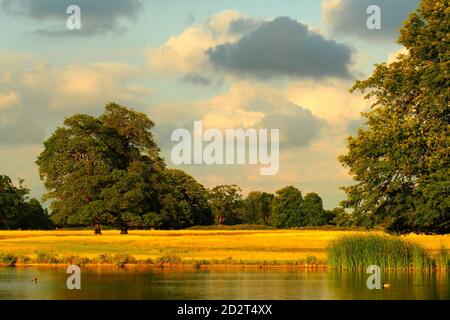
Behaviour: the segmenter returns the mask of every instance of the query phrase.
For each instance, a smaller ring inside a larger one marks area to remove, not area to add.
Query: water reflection
[[[424,300],[433,299],[443,299],[450,300],[450,279],[447,272],[391,272],[382,274],[383,282],[391,283],[391,288],[380,290],[368,290],[366,286],[367,274],[358,272],[264,269],[199,270],[195,269],[162,269],[112,268],[83,268],[81,282],[82,290],[68,290],[66,286],[67,275],[64,268],[30,268],[0,268],[0,299],[202,299],[354,299],[419,299]],[[31,283],[34,278],[39,279],[37,284]]]

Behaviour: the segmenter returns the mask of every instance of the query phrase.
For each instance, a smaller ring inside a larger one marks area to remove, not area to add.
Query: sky
[[[245,194],[253,190],[272,192],[291,184],[304,193],[317,192],[323,199],[325,208],[334,208],[346,196],[339,188],[351,184],[351,175],[338,163],[338,156],[346,153],[347,138],[365,125],[360,113],[369,110],[370,104],[359,95],[348,92],[355,80],[368,78],[376,63],[392,61],[403,49],[396,41],[401,24],[417,6],[419,0],[217,0],[167,1],[119,0],[0,0],[0,173],[15,179],[23,178],[33,197],[40,198],[45,191],[35,161],[43,147],[43,143],[67,117],[77,113],[100,115],[108,102],[116,102],[147,114],[156,124],[153,132],[168,166],[184,170],[209,188],[222,184],[238,184]],[[193,129],[193,122],[202,120],[204,127],[222,130],[237,128],[280,128],[280,166],[277,175],[261,176],[259,165],[174,165],[171,160],[171,133],[178,128]],[[81,11],[81,30],[67,30],[66,22],[70,15],[65,12],[69,5],[78,5]],[[380,7],[381,29],[369,30],[366,24],[369,4]]]

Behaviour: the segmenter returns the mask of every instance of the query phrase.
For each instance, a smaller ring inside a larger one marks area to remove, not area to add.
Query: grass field
[[[252,230],[234,231],[200,231],[185,230],[181,231],[130,231],[130,235],[119,235],[119,231],[104,231],[102,236],[95,236],[92,231],[0,231],[0,256],[15,255],[17,264],[44,263],[65,263],[74,260],[86,263],[110,264],[142,263],[153,264],[242,264],[265,265],[323,265],[326,261],[326,249],[330,241],[345,235],[369,234],[368,232],[356,231],[292,230],[272,230],[256,231]],[[441,248],[450,249],[450,235],[441,236],[409,235],[401,238],[421,245],[432,255],[437,253]]]

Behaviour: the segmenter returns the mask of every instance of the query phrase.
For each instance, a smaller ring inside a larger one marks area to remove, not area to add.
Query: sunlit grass
[[[313,265],[322,265],[327,260],[326,249],[331,241],[342,236],[367,234],[369,232],[355,231],[293,230],[252,230],[232,231],[216,230],[148,231],[130,231],[130,235],[119,235],[118,231],[112,230],[104,231],[102,236],[95,236],[92,231],[0,231],[0,254],[13,254],[21,257],[19,261],[46,261],[38,258],[38,254],[58,255],[58,263],[65,263],[69,260],[80,259],[86,263],[104,263],[121,264],[112,258],[117,254],[126,254],[140,262],[149,262],[156,263],[165,257],[172,257],[170,263],[191,263],[216,264],[227,263],[231,264],[290,265],[308,264]],[[450,236],[412,236],[401,237],[408,241],[418,243],[432,254],[437,254],[441,248],[450,248]],[[369,234],[383,234],[379,232],[371,232]],[[101,255],[107,258],[102,260]]]

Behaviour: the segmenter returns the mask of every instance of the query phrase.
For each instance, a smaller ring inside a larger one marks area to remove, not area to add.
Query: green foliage
[[[323,207],[323,203],[321,199],[318,194],[314,193],[309,193],[303,198],[302,212],[306,217],[308,227],[309,226],[321,226],[327,224],[325,213]]]
[[[275,195],[267,193],[264,192],[254,191],[250,192],[244,202],[244,207],[243,222],[247,224],[270,225],[272,224],[272,202]]]
[[[36,253],[35,263],[48,264],[56,264],[60,262],[60,260],[57,254],[50,252],[40,251]]]
[[[75,115],[66,119],[62,128],[58,128],[50,138],[44,143],[45,149],[39,157],[37,163],[43,180],[48,191],[45,198],[52,199],[53,220],[60,225],[79,226],[93,225],[99,233],[99,224],[116,227],[124,234],[131,228],[157,228],[172,229],[185,228],[197,224],[211,224],[213,220],[206,189],[193,178],[182,171],[166,169],[151,132],[154,124],[145,114],[112,103],[107,105],[103,114],[97,118],[85,115]]]
[[[331,224],[336,226],[339,227],[350,227],[354,225],[354,221],[352,215],[347,213],[343,208],[336,208],[331,211],[331,216],[329,217],[335,217],[331,220]]]
[[[243,202],[242,197],[241,190],[238,186],[234,185],[221,185],[213,188],[209,193],[209,202],[211,207],[213,211],[214,217],[216,224],[235,225],[241,223],[242,219],[243,211]]]
[[[28,199],[29,190],[22,186],[23,181],[20,179],[18,187],[14,186],[10,178],[9,177],[0,175],[0,229],[50,229],[52,225],[46,210],[44,210],[39,202],[35,199]]]
[[[144,214],[158,210],[157,194],[161,173],[165,166],[159,155],[159,150],[153,140],[151,130],[154,124],[145,114],[111,103],[106,106],[104,114],[97,118],[85,115],[75,115],[65,120],[63,127],[58,128],[44,144],[45,149],[39,156],[37,162],[41,176],[47,189],[46,199],[52,199],[51,209],[55,212],[55,221],[74,226],[107,224],[116,226],[125,232],[129,229],[140,225]]]
[[[208,193],[204,186],[199,183],[191,176],[180,170],[168,169],[164,171],[165,190],[160,194],[161,210],[160,214],[157,219],[153,224],[158,224],[158,227],[169,229],[186,228],[196,225],[209,225],[214,223],[214,218],[208,200]],[[146,217],[150,221],[156,217],[150,215]]]
[[[115,254],[112,260],[114,264],[120,267],[123,267],[128,264],[136,264],[137,262],[136,258],[126,253],[117,253],[119,254]]]
[[[107,254],[100,254],[93,260],[98,264],[113,264],[114,262],[114,256]]]
[[[303,200],[303,198],[300,190],[292,186],[288,186],[276,192],[276,196],[273,200],[272,208],[274,219],[274,225],[278,228],[289,228],[311,226],[321,226],[326,224],[326,217],[323,209],[322,200],[317,194],[313,193],[307,194]]]
[[[160,257],[156,260],[156,264],[162,265],[169,264],[179,264],[183,261],[182,260],[179,256],[173,255],[169,255]]]
[[[450,270],[450,255],[449,251],[444,249],[445,248],[441,248],[436,258],[436,267],[437,269],[446,270]]]
[[[432,260],[427,254],[426,250],[418,245],[407,242],[396,237],[373,235],[355,235],[353,236],[344,236],[332,242],[328,248],[327,253],[328,265],[335,268],[353,270],[364,270],[371,265],[376,265],[384,269],[401,269],[405,270],[414,269],[419,270],[432,268]]]
[[[301,226],[306,226],[306,220],[302,213],[302,204],[303,200],[301,192],[296,188],[292,186],[289,186],[277,191],[275,196],[273,200],[272,208],[274,217],[274,223],[275,227],[280,228],[296,227]]]
[[[344,188],[347,194],[347,200],[343,202],[343,206],[353,208],[356,222],[370,227],[383,222],[390,231],[406,233],[411,231],[441,233],[450,233],[450,141],[449,128],[450,46],[449,33],[450,10],[446,0],[422,0],[419,9],[409,17],[400,33],[399,43],[408,48],[408,53],[402,56],[394,63],[377,65],[371,77],[364,81],[357,81],[351,92],[366,93],[365,97],[373,102],[371,110],[365,114],[367,128],[359,131],[356,137],[349,137],[347,154],[340,157],[340,161],[345,165],[358,183]]]
[[[18,260],[16,256],[12,254],[4,254],[0,253],[0,265],[2,265],[11,266],[11,267],[16,265],[17,261]]]
[[[161,224],[161,219],[160,215],[154,212],[150,212],[150,213],[145,214],[142,219],[142,224],[145,229],[156,229],[160,228]]]

